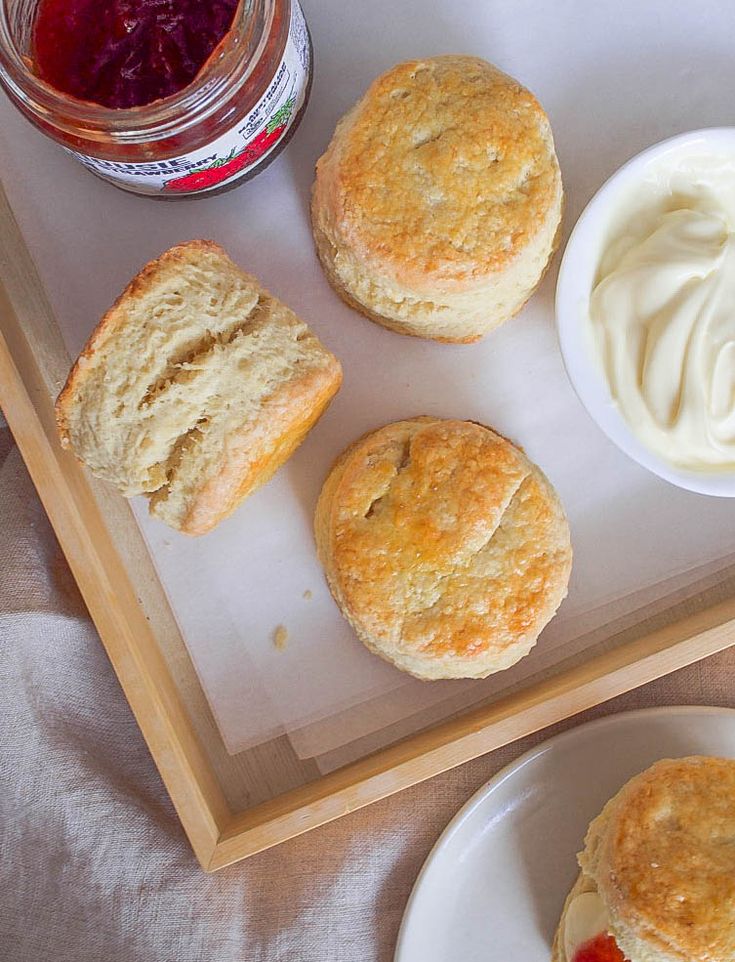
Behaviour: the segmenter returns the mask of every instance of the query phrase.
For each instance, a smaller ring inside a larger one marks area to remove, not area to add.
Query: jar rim
[[[145,105],[121,108],[114,108],[79,99],[56,89],[31,70],[26,56],[19,50],[13,38],[8,12],[9,0],[0,0],[0,82],[20,107],[47,121],[53,116],[53,127],[73,134],[83,129],[85,138],[90,140],[114,138],[118,143],[153,142],[181,134],[205,120],[218,108],[225,93],[230,96],[245,85],[262,57],[269,38],[275,14],[276,0],[240,0],[231,27],[192,81],[178,92]]]

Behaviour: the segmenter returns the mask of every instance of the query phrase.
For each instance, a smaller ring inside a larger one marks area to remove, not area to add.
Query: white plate
[[[396,949],[395,962],[549,962],[550,948],[564,900],[577,874],[575,854],[581,847],[589,822],[628,779],[660,758],[702,754],[735,757],[735,710],[700,707],[667,707],[619,714],[597,720],[550,739],[502,770],[472,797],[448,825],[422,868],[407,906]]]

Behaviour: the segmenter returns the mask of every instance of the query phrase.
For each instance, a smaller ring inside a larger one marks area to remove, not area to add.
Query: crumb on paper
[[[288,631],[284,625],[280,625],[276,627],[273,636],[273,643],[277,650],[284,650],[286,647],[288,636]]]
[[[303,598],[306,600],[311,600],[312,596],[312,591],[308,589],[303,592]]]

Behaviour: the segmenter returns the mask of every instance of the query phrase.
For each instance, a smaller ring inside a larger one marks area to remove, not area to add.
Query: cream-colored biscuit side
[[[687,758],[662,760],[628,782],[591,823],[579,861],[583,871],[593,878],[608,910],[612,931],[621,950],[631,962],[730,962],[735,956],[735,854],[732,843],[735,833],[735,760],[695,756]]]
[[[240,271],[216,244],[194,242],[174,248],[144,268],[99,325],[76,364],[56,405],[61,439],[98,476],[115,484],[126,496],[152,492],[151,511],[171,525],[199,534],[229,512],[242,495],[267,478],[292,450],[338,388],[341,378],[339,364],[295,314],[261,288],[256,279]],[[190,527],[187,520],[193,512],[200,516]]]
[[[565,595],[571,564],[569,532],[559,501],[545,478],[518,449],[486,428],[476,424],[425,418],[391,424],[361,439],[340,458],[327,479],[319,500],[315,523],[318,550],[335,600],[366,646],[401,669],[421,678],[481,677],[508,667],[528,652]]]
[[[401,64],[377,79],[357,106],[339,123],[331,143],[318,164],[312,204],[312,221],[317,250],[330,282],[349,303],[384,325],[404,333],[450,341],[476,341],[519,310],[539,283],[557,243],[562,206],[562,185],[548,118],[529,92],[491,65],[472,57],[440,57],[433,60]]]
[[[564,944],[564,935],[566,918],[570,905],[578,895],[589,892],[597,892],[595,881],[582,871],[577,878],[565,901],[557,930],[555,936],[552,948],[551,962],[574,962],[567,955]]]
[[[633,936],[627,925],[622,918],[615,901],[611,903],[606,896],[607,886],[604,882],[601,890],[597,879],[604,879],[607,872],[603,862],[603,852],[611,822],[615,812],[622,801],[626,789],[630,782],[607,802],[602,811],[590,824],[585,840],[585,847],[578,855],[578,861],[582,870],[582,876],[591,879],[606,907],[610,922],[610,929],[619,947],[625,954],[629,962],[674,962],[669,957],[660,955],[657,948]],[[676,962],[684,962],[678,956]]]
[[[558,229],[561,217],[562,198],[560,185],[558,199],[538,232],[512,264],[477,289],[463,293],[434,291],[422,297],[392,280],[382,269],[361,258],[348,248],[339,248],[334,238],[315,217],[314,236],[321,263],[331,284],[346,302],[378,323],[399,333],[446,342],[469,343],[481,339],[517,313],[523,307],[542,279],[558,241]]]

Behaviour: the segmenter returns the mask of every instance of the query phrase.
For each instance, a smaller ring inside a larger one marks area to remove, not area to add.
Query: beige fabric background
[[[402,911],[419,868],[441,829],[464,801],[494,772],[549,732],[508,747],[213,876],[206,876],[198,868],[70,575],[8,430],[0,423],[0,958],[6,962],[246,962],[387,962],[391,959]],[[656,704],[695,703],[735,706],[732,686],[735,649],[641,689],[567,724],[575,724],[597,714]]]

